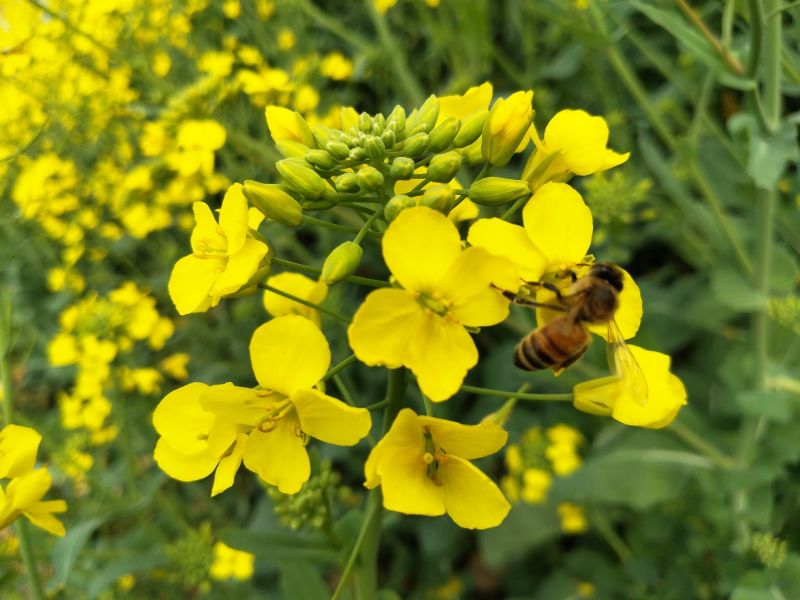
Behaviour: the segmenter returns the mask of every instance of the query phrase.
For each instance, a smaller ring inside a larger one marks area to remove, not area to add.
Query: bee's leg
[[[565,300],[563,295],[560,290],[555,284],[547,282],[527,282],[526,280],[525,285],[533,287],[543,288],[554,293],[558,301],[564,304]]]

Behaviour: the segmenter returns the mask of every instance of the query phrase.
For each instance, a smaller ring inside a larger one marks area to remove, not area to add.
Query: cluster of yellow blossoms
[[[277,162],[280,184],[246,182],[229,187],[216,219],[207,204],[195,203],[190,255],[178,260],[169,282],[169,293],[181,314],[207,311],[226,297],[266,289],[265,306],[276,317],[253,332],[249,356],[258,386],[254,389],[225,384],[191,383],[169,394],[156,409],[153,420],[160,437],[154,456],[163,470],[178,480],[193,481],[215,473],[212,496],[230,487],[241,464],[284,493],[295,494],[311,474],[306,445],[312,438],[336,445],[353,446],[368,435],[373,424],[368,409],[349,405],[324,393],[326,382],[357,359],[366,365],[390,369],[383,437],[372,449],[365,465],[365,487],[381,489],[385,508],[409,514],[448,515],[463,528],[487,528],[501,523],[511,506],[499,488],[470,461],[495,453],[506,444],[507,433],[490,417],[475,426],[433,417],[433,403],[454,397],[480,356],[472,334],[507,319],[511,294],[522,292],[546,307],[571,285],[562,274],[585,275],[591,266],[592,215],[579,193],[565,182],[619,165],[629,157],[607,149],[608,129],[604,120],[575,109],[556,114],[540,136],[533,123],[532,92],[524,90],[492,102],[493,86],[484,83],[461,96],[431,98],[409,115],[399,105],[386,117],[342,109],[339,128],[310,124],[297,112],[274,106],[266,108],[267,125],[283,159]],[[632,347],[645,388],[631,385],[629,373],[612,363],[610,376],[577,384],[572,392],[577,409],[610,416],[631,426],[664,427],[685,403],[685,391],[665,354]],[[307,224],[356,234],[331,251],[320,269],[281,259],[260,228],[265,222],[269,228]],[[625,272],[615,319],[624,339],[636,335],[642,315],[642,297],[632,278]],[[331,287],[346,281],[374,287],[350,319],[320,305]],[[575,430],[557,427],[548,431],[553,468],[565,474],[579,465]],[[333,368],[319,313],[347,323],[347,339],[354,354]],[[368,279],[355,274],[370,244],[378,241],[389,280]],[[492,168],[504,166],[531,141],[535,149],[518,180],[487,175]],[[405,369],[414,374],[428,412],[424,417],[405,405]],[[566,504],[560,509],[565,530],[580,531],[581,509]],[[483,162],[483,169],[467,189],[455,178],[463,166]],[[276,266],[319,274],[319,282],[291,273],[270,274]],[[333,223],[333,218],[348,212],[358,217],[357,227]],[[540,306],[536,317],[541,326],[560,314]],[[501,217],[475,218],[508,204]],[[464,240],[457,223],[474,219]],[[308,213],[329,211],[331,221],[312,217]],[[607,327],[592,326],[591,331],[607,338]],[[521,208],[522,226],[510,222]]]
[[[52,479],[49,470],[45,467],[36,468],[36,457],[41,439],[40,434],[31,428],[10,424],[0,430],[0,479],[10,479],[5,487],[0,483],[0,530],[4,529],[22,515],[35,525],[54,535],[62,536],[66,533],[64,526],[53,514],[67,511],[67,506],[65,500],[42,500],[51,487]]]

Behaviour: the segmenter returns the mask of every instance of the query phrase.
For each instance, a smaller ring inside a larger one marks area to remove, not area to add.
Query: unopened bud
[[[359,147],[355,147],[350,150],[349,157],[350,160],[361,162],[367,160],[367,154],[364,148]]]
[[[377,113],[373,118],[373,134],[375,134],[376,127],[380,133],[376,134],[379,135],[383,132],[386,124],[386,119],[382,113]]]
[[[381,138],[371,135],[366,138],[363,146],[369,158],[373,160],[382,159],[385,154],[385,146]]]
[[[450,210],[454,203],[454,195],[452,189],[446,185],[440,184],[434,186],[428,187],[421,198],[420,205],[431,208],[445,214]]]
[[[350,151],[350,147],[346,144],[340,141],[332,141],[325,145],[325,149],[338,160],[344,160],[348,158]]]
[[[396,195],[388,201],[384,207],[384,216],[387,222],[392,222],[402,210],[416,206],[416,203],[414,199],[406,195]]]
[[[250,180],[246,180],[243,185],[243,194],[249,202],[268,217],[278,222],[291,226],[298,226],[302,219],[303,212],[300,203],[288,194],[279,184],[266,184]]]
[[[451,180],[458,171],[461,165],[461,157],[459,153],[455,151],[450,151],[433,157],[430,162],[427,171],[427,178],[432,181],[437,182],[447,182]]]
[[[332,286],[341,281],[350,275],[358,268],[363,252],[361,246],[352,241],[347,241],[336,247],[327,257],[323,265],[320,280],[327,285]]]
[[[435,95],[431,95],[423,104],[423,105],[408,118],[406,125],[407,133],[411,135],[421,132],[427,133],[431,131],[438,118],[439,110],[439,100]]]
[[[320,125],[318,125],[313,128],[313,133],[319,147],[324,148],[329,143],[338,137],[338,131],[334,129]]]
[[[290,187],[309,199],[316,200],[323,194],[327,187],[325,181],[312,169],[308,165],[305,161],[291,158],[276,162],[276,167],[281,176]]]
[[[517,400],[516,398],[510,398],[497,410],[487,415],[481,420],[480,424],[489,424],[504,427],[510,417],[513,410],[516,404]]]
[[[348,153],[350,148],[355,147],[355,140],[353,136],[347,134],[343,134],[339,136],[339,141],[348,146]]]
[[[384,182],[384,178],[380,171],[373,167],[369,166],[363,166],[357,173],[358,181],[362,189],[367,190],[375,190],[380,188]]]
[[[390,176],[394,179],[400,179],[402,180],[410,178],[413,174],[415,169],[415,164],[413,159],[408,157],[398,157],[394,159],[390,168]]]
[[[468,146],[477,140],[481,135],[485,121],[489,114],[489,110],[479,110],[466,117],[462,121],[460,129],[454,139],[453,144],[455,147],[462,148]]]
[[[526,181],[496,177],[486,177],[473,183],[469,190],[469,198],[474,202],[481,205],[490,206],[496,206],[512,202],[520,198],[530,195],[531,193],[528,183]]]
[[[390,129],[385,129],[381,135],[381,140],[386,148],[391,148],[395,144],[396,138],[394,131]]]
[[[452,144],[461,126],[461,121],[454,117],[449,117],[434,128],[429,137],[429,150],[432,152],[440,152],[449,148]]]
[[[533,91],[519,91],[506,98],[496,100],[483,126],[481,151],[484,159],[493,165],[500,166],[507,164],[528,131],[533,119],[534,113],[531,105]]]
[[[370,133],[372,128],[373,121],[371,116],[367,112],[363,112],[359,115],[358,126],[361,131],[365,133]]]
[[[276,147],[279,153],[285,158],[303,157],[309,149],[307,145],[291,140],[286,139],[276,142]]]
[[[337,191],[344,193],[354,193],[360,191],[361,188],[356,173],[344,173],[335,179],[335,184]]]
[[[336,159],[327,151],[318,149],[314,149],[308,151],[305,155],[305,160],[309,163],[322,170],[327,171],[332,170],[337,164]]]
[[[403,148],[403,153],[407,156],[413,157],[423,154],[427,149],[429,138],[427,134],[422,132],[413,135],[406,139]]]
[[[397,133],[402,131],[405,129],[406,119],[406,114],[405,109],[401,106],[397,104],[390,114],[387,120],[387,127],[392,128]]]

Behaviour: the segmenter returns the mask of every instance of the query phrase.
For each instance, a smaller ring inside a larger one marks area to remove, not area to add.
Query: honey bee
[[[591,340],[587,326],[606,324],[608,328],[607,343],[607,356],[612,373],[622,378],[637,400],[643,403],[647,397],[647,386],[645,378],[633,354],[625,343],[624,337],[613,318],[619,306],[619,294],[623,288],[624,275],[620,268],[610,263],[593,263],[585,276],[579,277],[572,271],[567,271],[563,274],[572,278],[572,284],[565,294],[551,283],[534,283],[529,285],[542,287],[555,293],[554,303],[540,303],[507,291],[503,294],[517,304],[542,307],[565,313],[534,330],[517,344],[514,355],[514,362],[517,367],[531,372],[550,368],[557,374],[578,360],[586,350]]]

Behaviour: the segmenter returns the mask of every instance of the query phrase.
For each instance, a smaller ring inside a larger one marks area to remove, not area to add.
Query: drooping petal
[[[470,245],[484,248],[493,254],[504,257],[512,262],[518,270],[520,278],[526,281],[537,281],[545,271],[548,262],[546,257],[529,238],[524,228],[496,218],[477,220],[470,228],[467,239]]]
[[[248,205],[243,193],[243,186],[238,183],[233,183],[226,192],[219,213],[219,227],[225,235],[227,242],[227,252],[230,257],[239,252],[245,243],[249,226]]]
[[[215,496],[230,488],[234,482],[235,475],[241,465],[244,447],[247,437],[245,434],[239,434],[234,445],[229,454],[222,457],[216,471],[212,487],[211,496]]]
[[[228,258],[224,270],[214,283],[209,293],[213,296],[222,296],[236,292],[255,274],[261,261],[268,251],[268,246],[262,242],[248,237],[238,252]]]
[[[41,435],[32,428],[10,424],[0,430],[0,478],[11,478],[18,477],[32,470],[35,465],[38,448],[41,441]]]
[[[303,483],[307,481],[310,475],[310,463],[307,452],[300,435],[300,423],[293,412],[277,422],[274,429],[265,433],[257,429],[252,432],[245,443],[243,456],[245,467],[257,474],[266,482],[276,486],[285,494],[293,494],[299,491]]]
[[[178,260],[173,269],[168,284],[169,294],[179,314],[184,315],[195,312],[202,312],[208,309],[210,303],[209,292],[218,276],[225,268],[225,258],[208,257],[198,258],[192,255],[188,255]]]
[[[459,527],[471,529],[484,529],[497,526],[504,520],[510,509],[510,505],[494,482],[470,462],[457,456],[448,456],[446,464],[442,465],[439,470],[445,500],[446,510],[448,514]]]
[[[523,220],[525,229],[530,239],[546,256],[550,265],[571,264],[581,262],[587,253],[592,239],[593,225],[591,212],[578,192],[567,184],[550,182],[543,185],[536,191],[523,210]]]
[[[430,292],[436,290],[438,284],[461,252],[461,241],[457,228],[443,214],[426,207],[414,207],[402,211],[388,227],[383,237],[382,244],[384,260],[394,276],[405,289],[412,292]]]
[[[288,396],[298,390],[311,388],[317,384],[326,372],[330,364],[331,356],[328,343],[324,335],[310,320],[298,315],[289,315],[276,318],[259,327],[254,333],[250,343],[250,355],[254,373],[260,385],[265,389],[277,391]]]
[[[390,368],[397,368],[403,365],[412,339],[423,321],[424,315],[423,309],[409,293],[403,290],[384,288],[371,292],[356,312],[348,329],[348,338],[350,347],[361,362],[371,366],[381,365]]]
[[[453,455],[466,459],[475,459],[490,455],[496,452],[505,445],[508,435],[504,429],[490,422],[485,422],[475,425],[468,425],[448,420],[433,417],[419,416],[419,422],[430,430],[434,442],[446,452],[448,456]]]
[[[172,447],[163,437],[158,440],[154,452],[154,458],[160,469],[175,480],[187,482],[200,480],[210,475],[218,463],[219,457],[211,454],[207,449],[191,454],[184,454]]]
[[[417,378],[422,392],[435,402],[444,401],[457,392],[467,373],[478,361],[478,353],[470,334],[459,324],[435,314],[425,314],[425,319],[419,327],[409,347],[406,363]]]
[[[215,419],[214,414],[205,410],[200,403],[200,397],[209,390],[209,386],[203,383],[194,382],[177,389],[164,397],[156,408],[153,415],[153,423],[156,430],[163,438],[167,439],[172,447],[184,454],[190,455],[203,451],[208,447],[205,439]]]
[[[603,171],[614,167],[624,163],[630,158],[630,152],[624,153],[618,153],[609,149],[604,154],[601,166],[597,171]]]
[[[66,531],[63,523],[56,518],[52,513],[59,513],[66,512],[67,508],[67,503],[63,500],[52,500],[38,503],[24,513],[31,523],[53,535],[61,537],[65,535]]]
[[[221,230],[208,205],[203,202],[193,202],[193,211],[196,224],[192,232],[190,240],[193,253],[201,255],[205,255],[212,251],[224,253],[227,247],[227,242]]]
[[[453,264],[439,287],[440,293],[451,302],[449,314],[463,325],[479,327],[493,325],[505,319],[509,312],[509,302],[498,289],[516,291],[519,286],[519,277],[514,265],[505,258],[491,254],[483,248],[469,248],[463,252]]]
[[[296,391],[290,398],[297,411],[303,433],[327,443],[344,446],[351,446],[356,444],[369,433],[371,426],[371,418],[368,410],[349,406],[343,402],[313,389]]]
[[[625,340],[635,336],[639,328],[643,313],[643,302],[640,289],[628,272],[620,268],[623,273],[623,287],[618,296],[619,306],[613,317]],[[604,325],[595,325],[588,328],[594,333],[608,340],[608,327]]]

